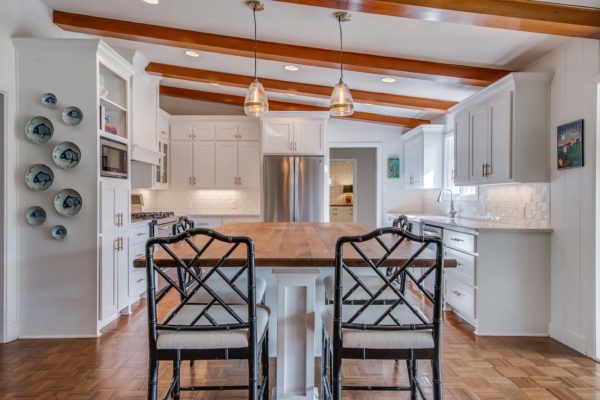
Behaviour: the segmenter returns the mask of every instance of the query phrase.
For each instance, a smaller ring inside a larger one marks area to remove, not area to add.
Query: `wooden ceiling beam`
[[[248,87],[254,78],[250,76],[224,73],[220,72],[150,62],[146,68],[148,73],[161,77],[207,83],[217,83],[223,85],[243,88]],[[352,94],[355,101],[360,103],[384,106],[414,109],[439,112],[445,112],[451,107],[457,104],[457,102],[441,100],[372,92],[351,89]],[[321,85],[307,84],[288,81],[260,78],[261,82],[267,91],[283,93],[291,93],[306,96],[324,98],[330,98],[332,91],[332,87]]]
[[[195,50],[247,57],[254,57],[254,41],[250,39],[186,30],[167,27],[70,13],[54,10],[53,15],[53,22],[64,30],[95,35]],[[344,52],[344,68],[357,72],[404,77],[410,77],[478,86],[486,86],[498,80],[510,72],[505,70],[450,64],[349,52]],[[328,68],[339,68],[339,51],[264,41],[257,41],[257,55],[260,59]]]
[[[281,2],[376,14],[430,21],[456,23],[476,26],[497,28],[565,36],[600,39],[600,9],[528,0],[368,0],[274,0]]]
[[[160,94],[168,96],[227,104],[239,106],[243,106],[245,98],[240,96],[182,88],[160,85]],[[360,112],[354,112],[351,116],[342,118],[389,125],[399,126],[411,129],[423,124],[429,124],[430,120],[400,117],[371,113]],[[269,100],[269,111],[330,111],[325,107],[289,102],[277,101]]]

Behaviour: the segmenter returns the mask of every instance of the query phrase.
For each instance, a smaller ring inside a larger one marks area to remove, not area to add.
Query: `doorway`
[[[330,222],[356,222],[375,226],[379,226],[378,209],[378,188],[377,159],[378,155],[377,148],[371,147],[330,147],[329,152],[329,163],[330,183],[329,189],[330,197]]]

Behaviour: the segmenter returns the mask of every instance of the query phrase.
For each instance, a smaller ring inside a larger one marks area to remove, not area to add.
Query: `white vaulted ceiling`
[[[349,51],[440,62],[514,70],[519,70],[567,40],[558,36],[410,19],[362,13],[353,13],[351,22],[344,26],[344,48]],[[155,7],[138,0],[46,0],[47,5],[56,10],[246,38],[251,38],[253,34],[252,14],[243,0],[162,0]],[[258,36],[262,40],[336,50],[339,45],[338,28],[331,9],[288,4],[265,0],[265,12],[258,13]],[[477,87],[413,78],[396,78],[396,82],[391,84],[382,83],[380,75],[352,72],[345,72],[345,79],[350,88],[376,92],[459,101],[478,91]],[[183,54],[184,49],[110,38],[104,38],[110,45],[140,50],[150,61],[244,75],[253,74],[253,60],[249,58],[205,52],[195,59]],[[333,86],[339,78],[339,70],[299,65],[299,72],[286,71],[280,62],[259,60],[259,77]],[[359,110],[397,116],[433,118],[436,113],[407,109],[356,104]],[[243,95],[245,90],[165,78],[164,83],[173,86]],[[328,100],[282,94],[269,93],[269,98],[327,106]]]

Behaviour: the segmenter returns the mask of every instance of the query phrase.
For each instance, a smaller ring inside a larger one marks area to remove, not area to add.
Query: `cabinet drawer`
[[[130,264],[132,265],[134,260],[145,256],[145,248],[146,250],[145,242],[139,242],[141,243],[131,244],[130,243],[129,250]]]
[[[445,258],[456,259],[457,263],[457,267],[446,271],[453,275],[457,275],[462,280],[470,285],[475,286],[475,270],[476,256],[468,254],[446,247],[445,250]]]
[[[143,227],[136,228],[132,228],[130,231],[130,243],[133,244],[141,243],[145,244],[149,237],[149,227],[148,225],[144,225]]]
[[[214,229],[220,227],[223,223],[223,217],[205,216],[193,216],[191,217],[194,222],[194,227],[197,228]]]
[[[142,268],[136,268],[131,275],[134,291],[133,295],[138,296],[143,293],[147,291],[146,282],[146,269]]]
[[[444,233],[444,244],[452,248],[472,253],[476,253],[476,238],[474,235],[455,231],[449,230],[446,229]]]
[[[476,315],[475,312],[475,289],[472,287],[460,281],[455,279],[449,274],[446,274],[445,297],[446,302],[456,310],[458,314],[469,322],[474,323]]]

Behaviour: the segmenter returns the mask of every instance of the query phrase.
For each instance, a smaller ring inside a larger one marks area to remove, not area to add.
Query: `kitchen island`
[[[322,268],[329,267],[332,274],[335,261],[335,243],[340,236],[365,234],[374,229],[369,225],[352,223],[234,223],[221,226],[215,231],[228,236],[249,236],[255,243],[255,266],[260,267],[270,267],[277,283],[277,379],[276,392],[277,398],[312,398],[314,391],[315,334],[320,326],[316,317],[321,304],[316,302],[316,280]],[[420,248],[420,244],[404,242],[386,259],[385,266],[401,266]],[[226,243],[213,243],[197,265],[213,266],[231,246]],[[383,249],[375,240],[361,244],[362,249],[372,261],[381,258],[384,253]],[[181,243],[172,247],[176,255],[188,263],[196,254],[187,244]],[[155,251],[154,262],[158,267],[173,267],[173,259],[163,249]],[[359,254],[347,247],[345,251],[345,261],[347,265],[368,267]],[[433,252],[424,251],[411,265],[415,267],[430,267],[435,259]],[[239,265],[245,258],[244,250],[236,249],[229,258],[228,265]],[[456,267],[456,260],[449,258],[444,260],[444,267]],[[193,241],[201,247],[207,240],[197,236]],[[145,267],[145,259],[139,259],[134,263],[138,267]]]

